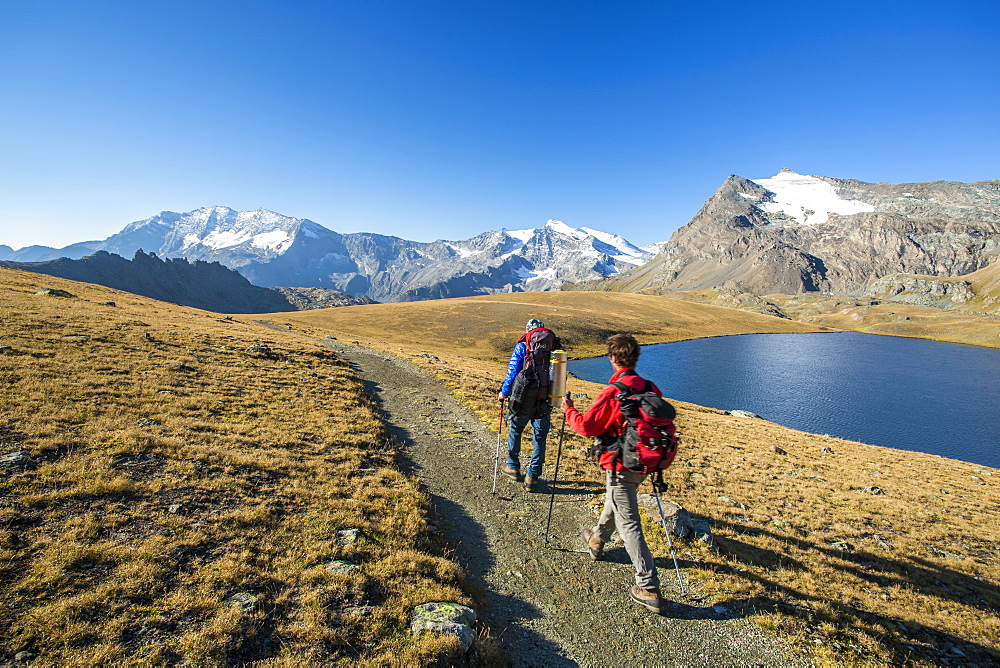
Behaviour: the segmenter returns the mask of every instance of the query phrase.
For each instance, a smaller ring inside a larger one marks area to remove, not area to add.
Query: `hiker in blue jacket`
[[[499,400],[509,399],[508,454],[506,464],[500,469],[504,474],[518,481],[523,479],[526,489],[531,492],[536,491],[545,457],[546,438],[551,426],[549,396],[548,398],[550,354],[552,350],[558,347],[558,339],[540,320],[532,318],[527,322],[525,335],[516,343],[509,362],[506,376],[499,393]],[[521,439],[523,431],[530,422],[532,429],[533,450],[526,473],[522,478],[520,462]]]

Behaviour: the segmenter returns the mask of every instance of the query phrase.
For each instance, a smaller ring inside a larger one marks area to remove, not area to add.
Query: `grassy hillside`
[[[0,268],[0,476],[0,661],[28,651],[46,665],[158,664],[225,665],[255,661],[283,664],[414,664],[449,656],[457,642],[409,636],[411,606],[438,599],[465,602],[458,565],[441,557],[426,528],[426,500],[415,481],[396,470],[393,449],[360,384],[345,364],[316,342],[264,328],[247,317],[233,319],[94,286]],[[73,297],[35,294],[41,287],[67,290]],[[337,560],[353,562],[358,568],[338,572]]]
[[[389,344],[398,350],[421,351],[434,347],[477,359],[494,360],[509,357],[512,344],[524,332],[524,325],[529,318],[537,317],[554,330],[577,356],[602,354],[605,337],[617,331],[630,331],[644,344],[721,335],[769,332],[801,332],[824,331],[819,327],[721,307],[693,304],[674,298],[622,293],[588,292],[537,292],[354,307],[348,309],[282,314],[280,318],[319,334],[327,330],[336,331],[343,340]]]
[[[682,450],[678,461],[669,472],[670,495],[698,517],[711,521],[719,552],[694,541],[678,542],[686,577],[698,580],[711,600],[780,632],[821,663],[903,665],[988,664],[1000,661],[1000,551],[998,471],[934,456],[876,447],[803,432],[678,402]],[[357,342],[404,356],[447,383],[490,424],[496,418],[496,395],[509,351],[528,317],[538,316],[563,335],[573,356],[599,353],[605,333],[631,329],[645,343],[727,333],[812,330],[803,323],[647,295],[577,292],[521,294],[406,304],[380,305],[274,316],[292,330]],[[559,478],[593,483],[595,513],[600,507],[600,474],[584,456],[585,440],[567,435]],[[660,530],[650,525],[647,531],[659,556],[669,555]],[[594,397],[601,387],[571,379],[570,390]],[[543,478],[551,476],[554,457],[550,456]],[[664,587],[674,586],[665,572]]]

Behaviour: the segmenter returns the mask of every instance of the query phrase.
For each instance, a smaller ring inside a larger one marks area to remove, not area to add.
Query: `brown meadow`
[[[411,606],[434,600],[470,602],[461,589],[462,573],[427,533],[426,502],[417,482],[398,471],[392,443],[359,382],[345,364],[316,342],[267,329],[254,322],[166,304],[100,287],[5,269],[0,271],[2,414],[0,418],[0,453],[30,452],[31,463],[0,469],[0,627],[9,657],[24,650],[53,665],[93,665],[115,663],[225,665],[253,660],[292,666],[305,662],[407,665],[446,657],[458,650],[456,641],[411,637],[408,626]],[[76,298],[34,294],[44,286],[70,291]],[[359,565],[340,573],[325,566],[338,559]],[[361,531],[357,542],[336,533],[349,528]],[[243,609],[234,603],[233,594],[250,595]]]

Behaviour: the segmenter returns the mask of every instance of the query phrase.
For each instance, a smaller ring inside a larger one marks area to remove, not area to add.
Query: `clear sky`
[[[689,220],[730,173],[764,179],[785,166],[802,173],[875,181],[982,180],[1000,178],[1000,5],[996,0],[786,2],[409,0],[143,1],[10,0],[0,3],[0,245],[58,245],[110,236],[130,222],[157,214],[223,204],[242,211],[262,208],[314,221],[339,232],[371,231],[420,241],[467,238],[489,229],[538,227],[550,218],[621,234],[640,245],[663,240]]]

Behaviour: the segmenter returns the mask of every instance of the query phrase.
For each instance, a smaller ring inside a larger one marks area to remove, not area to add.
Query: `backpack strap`
[[[635,391],[620,381],[616,381],[611,384],[623,392],[630,394],[637,393]],[[625,370],[619,377],[619,378],[631,376],[639,376],[634,370]],[[651,392],[653,388],[653,383],[647,379],[643,379],[645,382],[645,387],[644,392]]]

